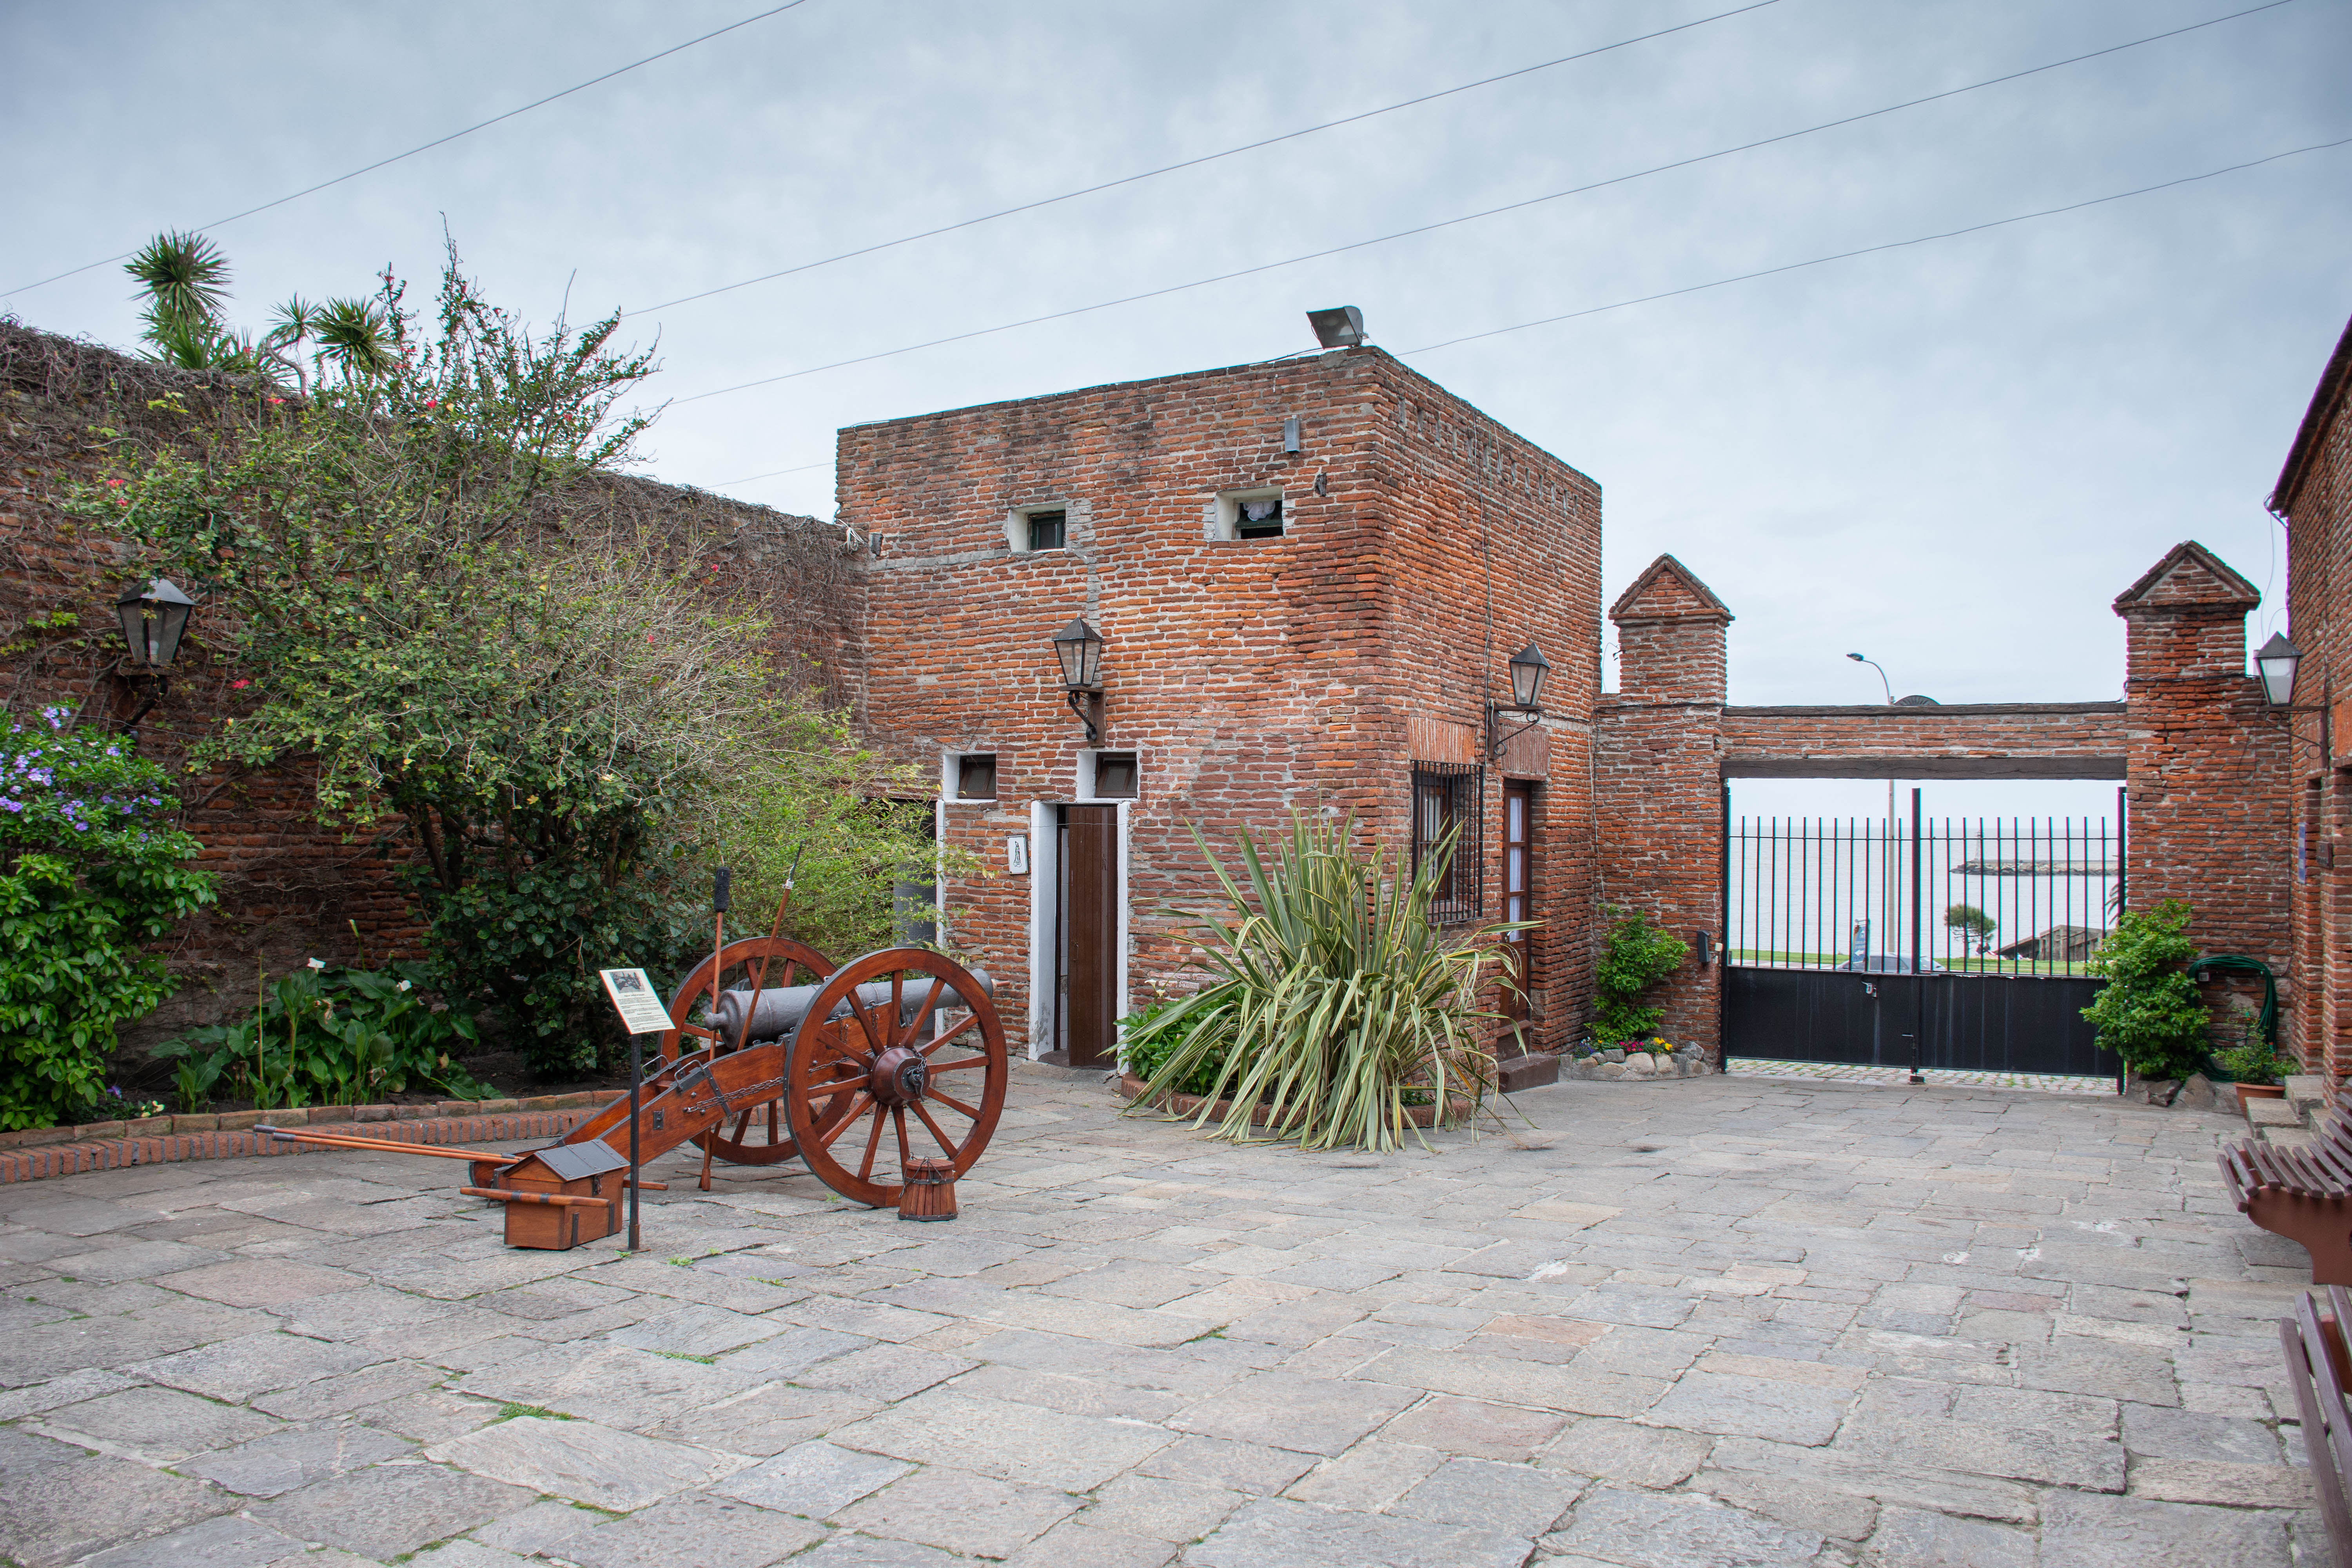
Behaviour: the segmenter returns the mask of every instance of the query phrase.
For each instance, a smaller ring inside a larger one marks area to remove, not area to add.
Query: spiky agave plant
[[[1219,915],[1173,909],[1196,931],[1194,962],[1209,981],[1130,1037],[1131,1046],[1193,1025],[1147,1082],[1136,1103],[1152,1104],[1200,1068],[1213,1067],[1216,1080],[1194,1122],[1205,1127],[1219,1099],[1229,1102],[1213,1135],[1242,1142],[1271,1135],[1311,1151],[1345,1145],[1378,1150],[1400,1147],[1411,1121],[1409,1094],[1417,1089],[1443,1111],[1462,1098],[1478,1103],[1491,1084],[1491,1068],[1475,1036],[1475,1024],[1502,1016],[1475,1004],[1490,973],[1509,984],[1495,938],[1537,922],[1496,922],[1465,933],[1439,929],[1428,917],[1454,847],[1451,836],[1409,876],[1381,850],[1358,847],[1355,819],[1315,820],[1296,813],[1271,861],[1247,829],[1235,836],[1247,889],[1221,864],[1196,824],[1191,827],[1230,906]]]

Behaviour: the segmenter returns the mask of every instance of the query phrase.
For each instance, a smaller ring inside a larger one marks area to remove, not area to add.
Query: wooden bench
[[[2225,1148],[2217,1155],[2224,1181],[2238,1209],[2256,1226],[2299,1242],[2310,1255],[2313,1284],[2352,1287],[2352,1126],[2339,1111],[2329,1110],[2321,1116],[2314,1142],[2303,1148],[2289,1148],[2252,1140]]]
[[[2336,1568],[2352,1568],[2352,1496],[2347,1496],[2347,1480],[2352,1480],[2352,1409],[2347,1409],[2347,1388],[2352,1385],[2352,1352],[2348,1354],[2342,1325],[2352,1319],[2352,1298],[2342,1286],[2330,1286],[2324,1306],[2317,1292],[2306,1292],[2299,1300],[2296,1315],[2279,1321],[2283,1349],[2300,1412],[2307,1467],[2330,1542],[2330,1563]]]

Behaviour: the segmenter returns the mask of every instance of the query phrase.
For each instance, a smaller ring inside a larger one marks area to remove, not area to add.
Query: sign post
[[[647,1034],[659,1034],[671,1027],[671,1019],[660,1005],[652,984],[642,969],[604,969],[599,974],[630,1037],[631,1068],[629,1158],[628,1249],[633,1253],[640,1249],[639,1212],[642,1184],[638,1123],[642,1096],[642,1037]]]

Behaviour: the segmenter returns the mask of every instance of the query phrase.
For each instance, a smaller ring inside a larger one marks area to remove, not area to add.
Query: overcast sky
[[[1866,650],[1907,690],[1957,702],[2117,697],[2124,640],[2108,602],[2176,541],[2199,538],[2270,593],[2256,636],[2285,589],[2280,536],[2261,508],[2352,300],[2352,148],[2322,151],[2136,199],[1417,353],[1441,340],[2088,199],[2352,135],[2352,6],[2300,0],[2197,32],[1771,147],[1229,282],[692,402],[675,402],[646,442],[653,475],[830,517],[832,432],[845,424],[1262,358],[1309,344],[1305,309],[1356,303],[1375,341],[1601,482],[1610,596],[1662,550],[1676,552],[1734,608],[1732,694],[1738,702],[1878,701],[1878,678],[1842,655]],[[285,295],[362,292],[387,263],[429,291],[445,218],[472,272],[530,318],[648,308],[687,294],[1726,11],[1742,3],[1088,4],[812,0],[393,166],[211,232],[236,266],[235,315],[255,324]],[[669,400],[1339,246],[1875,109],[2241,10],[2250,0],[1780,0],[1742,15],[1236,157],[634,319],[665,365],[653,391]],[[12,0],[0,40],[8,70],[0,307],[39,327],[127,345],[137,329],[119,265],[27,290],[17,287],[393,154],[760,11],[761,3],[36,5]]]

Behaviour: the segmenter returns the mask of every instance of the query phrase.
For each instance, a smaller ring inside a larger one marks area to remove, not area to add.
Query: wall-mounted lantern
[[[138,722],[168,693],[169,675],[195,602],[168,580],[160,577],[128,589],[117,602],[118,619],[127,645],[129,674],[154,676],[156,684],[124,721],[125,733],[135,744]]]
[[[1487,760],[1497,759],[1507,742],[1538,724],[1542,716],[1541,700],[1544,683],[1551,667],[1536,645],[1532,643],[1507,661],[1512,690],[1512,700],[1507,703],[1488,702],[1486,706]],[[1507,733],[1499,731],[1499,716],[1507,711],[1528,715],[1527,721]]]
[[[129,648],[131,667],[142,673],[165,673],[173,662],[194,602],[167,579],[158,578],[129,589],[117,602],[118,616]]]
[[[2255,654],[2254,661],[2266,700],[2273,707],[2290,708],[2301,656],[2299,648],[2282,634],[2274,632]]]
[[[1100,709],[1103,698],[1100,677],[1103,639],[1083,618],[1074,620],[1055,635],[1052,644],[1060,665],[1067,702],[1084,721],[1089,743],[1100,740],[1100,731],[1095,715]]]

